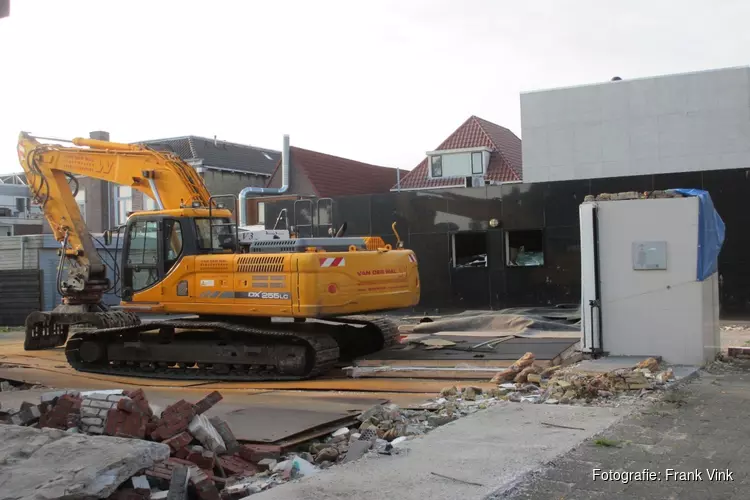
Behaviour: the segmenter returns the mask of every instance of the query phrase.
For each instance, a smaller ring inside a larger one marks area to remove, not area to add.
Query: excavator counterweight
[[[393,249],[377,237],[344,237],[345,225],[331,238],[296,238],[287,231],[252,231],[238,226],[234,219],[239,207],[234,196],[234,212],[217,201],[228,196],[211,196],[198,173],[178,156],[137,145],[77,138],[69,146],[43,144],[29,134],[19,134],[18,156],[36,203],[40,205],[61,248],[57,285],[63,301],[53,311],[33,313],[27,318],[25,348],[31,350],[65,346],[67,360],[77,371],[184,379],[285,380],[313,377],[324,373],[340,360],[377,351],[395,341],[397,330],[390,320],[368,316],[374,313],[411,307],[419,302],[420,288],[416,255],[403,247],[394,225],[398,248]],[[118,307],[106,307],[102,296],[113,287],[70,188],[70,181],[78,174],[130,187],[155,200],[158,210],[132,213],[116,234],[123,244],[116,267],[121,301]],[[140,320],[144,312],[183,316],[179,319],[152,321]],[[286,146],[281,160],[288,169]]]

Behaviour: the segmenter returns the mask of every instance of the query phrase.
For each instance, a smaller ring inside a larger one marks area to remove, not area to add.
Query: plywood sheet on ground
[[[206,390],[214,390],[246,388],[281,390],[315,390],[390,393],[412,393],[435,394],[440,392],[442,388],[452,385],[462,385],[462,380],[431,380],[409,379],[356,379],[346,378],[332,380],[320,379],[292,382],[262,382],[250,383],[228,382],[203,385]],[[496,384],[485,383],[483,384],[471,384],[486,389],[496,388]]]
[[[577,339],[537,337],[521,337],[505,339],[489,348],[485,346],[475,347],[488,341],[487,337],[452,336],[448,333],[432,337],[452,341],[457,345],[438,349],[428,349],[418,344],[412,348],[406,347],[410,344],[400,344],[373,354],[359,358],[358,362],[362,360],[400,360],[417,361],[422,360],[439,361],[478,362],[480,366],[486,366],[488,361],[514,361],[527,352],[533,352],[537,360],[552,360],[564,351],[577,343]]]
[[[489,347],[480,345],[488,340],[483,337],[464,337],[440,334],[439,338],[449,340],[457,345],[431,349],[418,343],[402,344],[357,360],[348,371],[349,375],[354,378],[388,377],[393,378],[405,377],[412,378],[474,380],[489,380],[500,370],[507,368],[526,352],[534,352],[536,359],[536,364],[542,366],[558,364],[578,347],[578,339],[563,338],[517,337],[505,338],[499,337],[500,342],[494,343]]]
[[[520,334],[526,331],[579,331],[580,313],[578,308],[573,309],[561,308],[515,308],[492,312],[482,311],[470,311],[433,321],[417,324],[411,329],[415,333],[442,333],[454,331],[490,331],[507,332]]]

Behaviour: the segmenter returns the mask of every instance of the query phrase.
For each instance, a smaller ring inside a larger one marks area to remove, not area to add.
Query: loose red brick
[[[225,456],[218,457],[218,462],[224,470],[230,475],[242,474],[245,475],[255,475],[258,471],[256,466],[236,455],[227,455]]]
[[[174,453],[174,457],[181,459],[187,459],[188,456],[190,452],[187,448],[183,448],[178,450]]]
[[[125,393],[134,403],[138,407],[142,413],[152,416],[153,414],[145,394],[142,389],[132,391],[128,391]]]
[[[163,462],[169,466],[179,465],[178,464],[189,466],[193,466],[195,465],[191,462],[187,460],[181,459],[175,457],[171,457],[165,461],[166,462]]]
[[[277,445],[251,444],[245,444],[239,448],[239,454],[243,459],[252,463],[256,463],[265,458],[279,459],[281,455],[281,447]]]
[[[146,426],[148,422],[148,417],[140,412],[130,413],[115,409],[110,409],[107,414],[107,418],[104,432],[106,435],[122,437],[135,438],[143,439],[146,435]]]
[[[214,391],[205,397],[194,405],[196,414],[201,414],[208,410],[212,407],[217,403],[223,399],[222,395],[218,391]]]
[[[202,452],[191,452],[187,455],[186,460],[192,462],[202,469],[213,470],[215,465],[215,461],[216,457],[214,453],[210,451],[206,451]]]
[[[193,436],[184,431],[166,440],[162,441],[162,443],[169,445],[173,452],[175,452],[187,446],[193,440]]]
[[[161,441],[172,437],[186,430],[189,424],[190,420],[183,420],[177,422],[173,424],[164,424],[159,427],[153,432],[151,434],[152,439]]]
[[[66,394],[57,398],[57,403],[47,411],[40,416],[40,426],[61,429],[66,429],[72,427],[73,425],[68,426],[70,414],[77,415],[80,408],[80,398],[78,397]]]
[[[171,415],[179,414],[183,414],[185,412],[190,412],[194,415],[194,409],[192,405],[183,399],[167,407],[162,413],[161,418],[165,419]]]
[[[140,410],[136,405],[134,401],[130,399],[122,398],[117,403],[117,409],[125,412],[130,413],[139,412]]]

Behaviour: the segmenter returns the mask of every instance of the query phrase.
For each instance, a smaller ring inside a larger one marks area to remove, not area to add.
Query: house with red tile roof
[[[400,183],[393,186],[391,191],[406,190],[424,190],[455,187],[474,187],[511,182],[520,182],[522,178],[522,152],[521,139],[509,129],[475,116],[471,116],[434,150],[426,153],[426,157],[410,172],[401,175]]]
[[[397,170],[393,168],[373,165],[292,146],[290,150],[290,178],[288,194],[311,196],[322,198],[366,194],[387,193],[398,180]],[[279,161],[276,166],[267,185],[270,188],[280,188],[282,179],[281,162]]]
[[[265,205],[266,201],[297,200],[307,198],[331,198],[344,196],[387,193],[398,180],[397,169],[369,164],[297,147],[291,146],[289,157],[289,187],[285,194],[276,196],[260,196],[248,199],[248,221],[251,225],[265,223]],[[281,187],[282,180],[281,161],[278,160],[266,187],[273,188]]]

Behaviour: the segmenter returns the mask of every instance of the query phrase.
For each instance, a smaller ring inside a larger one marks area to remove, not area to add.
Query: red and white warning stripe
[[[341,257],[333,258],[320,258],[320,267],[324,268],[333,267],[345,267],[345,258]]]
[[[410,262],[415,263],[417,263],[417,260],[415,255],[411,253],[408,255]]]

